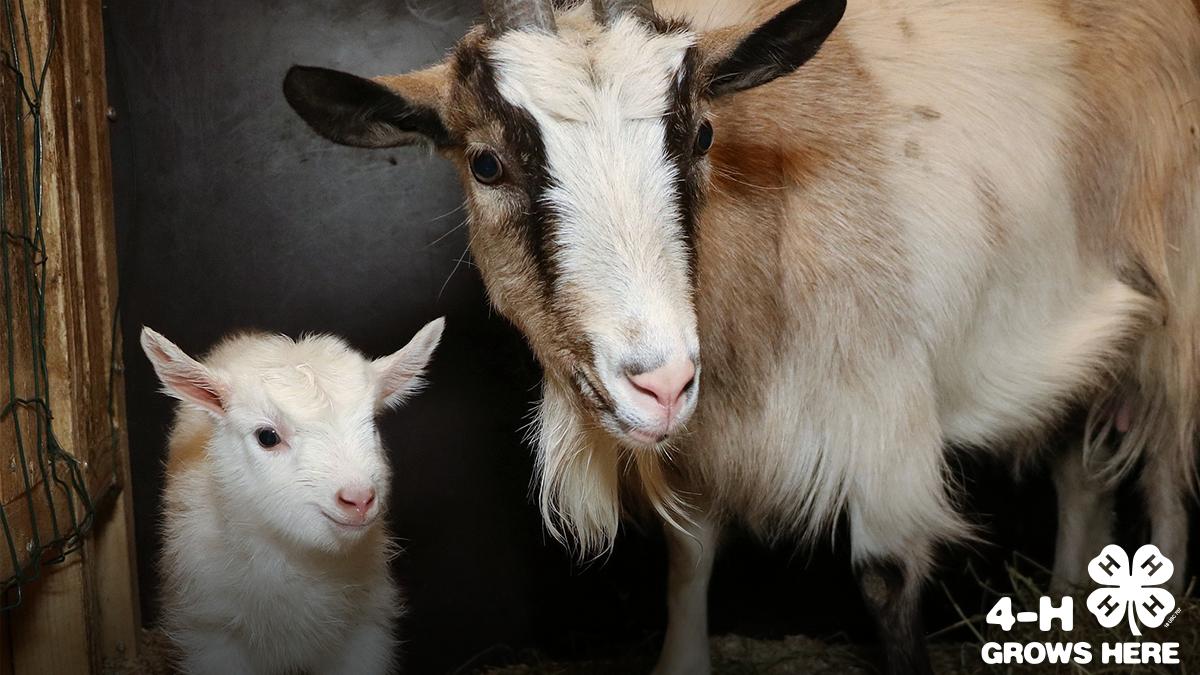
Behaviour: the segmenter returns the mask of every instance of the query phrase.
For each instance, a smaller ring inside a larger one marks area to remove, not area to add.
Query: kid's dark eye
[[[700,125],[697,132],[695,142],[695,148],[697,153],[702,155],[708,152],[711,147],[713,140],[713,128],[710,121],[704,120]]]
[[[276,430],[271,428],[261,428],[255,432],[257,440],[261,447],[265,449],[271,449],[279,444],[281,440]]]
[[[481,184],[490,185],[499,181],[503,175],[503,166],[497,154],[490,150],[481,150],[474,153],[470,159],[470,167],[474,178]]]

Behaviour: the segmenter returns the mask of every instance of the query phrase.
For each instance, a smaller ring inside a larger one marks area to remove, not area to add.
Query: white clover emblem
[[[1173,573],[1173,563],[1154,545],[1145,545],[1138,549],[1131,564],[1125,551],[1120,546],[1108,545],[1089,563],[1088,570],[1092,580],[1104,586],[1090,593],[1086,605],[1103,627],[1112,628],[1127,617],[1133,636],[1142,636],[1138,623],[1150,627],[1159,627],[1174,609],[1175,600],[1169,591],[1157,587],[1169,580]]]

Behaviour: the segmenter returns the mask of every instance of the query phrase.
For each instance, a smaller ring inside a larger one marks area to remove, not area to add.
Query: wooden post
[[[22,604],[0,618],[0,675],[10,672],[25,674],[98,673],[105,658],[131,656],[136,649],[139,625],[131,506],[127,442],[123,428],[124,399],[116,331],[117,281],[101,0],[25,0],[29,42],[20,66],[27,85],[37,80],[37,70],[50,54],[41,106],[42,174],[40,182],[45,259],[45,348],[54,434],[60,445],[82,463],[84,482],[97,507],[96,517],[82,547],[61,563],[43,568],[39,580],[22,588]],[[1,495],[7,512],[20,513],[22,501],[12,491],[15,473],[0,465]],[[0,419],[0,464],[7,462],[4,434],[13,435]],[[50,489],[56,508],[65,508],[65,491]],[[3,125],[15,125],[11,110],[0,107]],[[3,150],[10,150],[15,131],[5,128]],[[8,187],[3,194],[6,215],[14,208]],[[34,336],[19,334],[14,344]],[[29,375],[20,369],[19,386]]]

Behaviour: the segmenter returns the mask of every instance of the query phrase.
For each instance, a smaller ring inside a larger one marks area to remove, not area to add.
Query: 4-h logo
[[[1168,581],[1173,573],[1173,563],[1154,545],[1145,545],[1137,550],[1131,563],[1125,551],[1117,545],[1108,545],[1088,564],[1088,571],[1093,581],[1103,586],[1089,595],[1086,605],[1103,627],[1112,628],[1127,618],[1133,636],[1141,636],[1139,625],[1156,628],[1162,625],[1174,608],[1176,602],[1170,592],[1158,587]]]
[[[1179,613],[1172,593],[1158,587],[1172,578],[1174,565],[1153,545],[1141,546],[1131,559],[1120,546],[1108,545],[1088,564],[1091,579],[1102,587],[1088,595],[1086,605],[1102,626],[1112,629],[1126,620],[1133,635],[1141,638],[1141,626],[1156,628],[1170,625]],[[1116,640],[1097,643],[1067,637],[1065,641],[1042,641],[1020,642],[1001,639],[985,642],[980,653],[982,662],[991,665],[1016,664],[1091,664],[1123,666],[1155,664],[1176,665],[1180,663],[1180,643],[1176,641],[1128,640],[1121,634]],[[1013,612],[1011,596],[1000,598],[985,618],[987,623],[997,625],[1005,634],[1018,623],[1036,623],[1042,631],[1051,630],[1053,621],[1058,620],[1063,634],[1072,631],[1073,601],[1071,596],[1062,596],[1059,606],[1054,606],[1051,598],[1043,596],[1039,600],[1038,610]]]

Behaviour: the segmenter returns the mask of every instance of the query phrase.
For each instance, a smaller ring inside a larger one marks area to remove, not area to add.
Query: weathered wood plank
[[[18,673],[93,673],[90,656],[90,636],[86,616],[86,601],[82,592],[85,560],[80,556],[72,555],[61,564],[47,569],[52,571],[23,588],[25,602],[9,615],[13,645],[13,670]]]
[[[80,436],[74,387],[70,375],[73,362],[77,362],[77,345],[73,344],[73,326],[77,325],[80,299],[73,241],[77,237],[68,202],[73,194],[65,142],[70,131],[63,122],[61,113],[67,72],[61,56],[51,62],[42,97],[41,126],[41,196],[42,234],[46,251],[45,282],[45,357],[50,379],[50,404],[54,414],[54,433],[64,447],[74,448]],[[22,587],[23,603],[11,613],[15,671],[34,673],[86,673],[92,671],[85,560],[76,554],[59,565],[44,569],[37,581]],[[50,16],[51,7],[43,2],[26,4],[28,34],[32,63],[27,66],[35,73],[56,38]],[[43,456],[41,470],[47,470]]]
[[[128,483],[127,444],[122,427],[111,424],[110,402],[118,416],[123,414],[123,382],[112,365],[114,350],[117,287],[101,7],[100,0],[25,0],[33,54],[43,55],[51,40],[49,16],[56,15],[55,56],[47,76],[42,113],[42,209],[45,262],[45,352],[55,437],[81,464],[89,493],[98,499],[107,496],[82,549],[59,565],[43,568],[40,580],[23,589],[23,605],[5,617],[10,640],[0,658],[0,675],[6,672],[98,672],[103,658],[127,655],[136,649],[138,625],[130,498],[118,488]],[[23,541],[44,530],[43,518],[54,504],[56,513],[68,514],[67,492],[48,482],[37,487],[51,499],[33,500],[26,496],[22,472],[13,472],[3,463],[16,447],[16,431],[0,423],[0,502],[13,516],[12,528]],[[0,152],[21,151],[15,114],[0,118]],[[5,211],[21,209],[12,182],[5,180]],[[32,335],[8,343],[15,363],[21,360]],[[28,367],[20,373],[19,389],[32,389],[39,372]],[[37,475],[46,469],[44,457],[33,459]],[[0,574],[8,558],[0,550]],[[21,428],[21,439],[37,430]],[[0,100],[0,116],[8,112]]]
[[[113,354],[121,354],[113,326],[117,301],[116,237],[111,195],[112,176],[110,155],[101,3],[97,0],[86,2],[59,0],[64,14],[69,6],[77,9],[72,25],[78,28],[78,42],[72,41],[73,74],[68,81],[79,86],[72,95],[70,110],[77,116],[80,144],[77,154],[80,178],[86,177],[93,188],[81,204],[81,213],[87,214],[79,230],[85,247],[85,278],[92,279],[87,300],[89,311],[87,343],[92,351],[91,361],[98,365],[92,373],[89,414],[93,442],[87,455],[89,488],[97,498],[120,485],[129,485],[128,445],[122,425],[114,428],[110,420],[124,420],[124,385],[119,369],[110,368]],[[93,648],[98,656],[111,658],[135,654],[140,623],[137,595],[131,495],[126,491],[118,492],[112,508],[98,515],[95,532],[87,544],[93,577],[95,641]],[[110,388],[114,395],[111,401],[116,410],[110,411]]]

